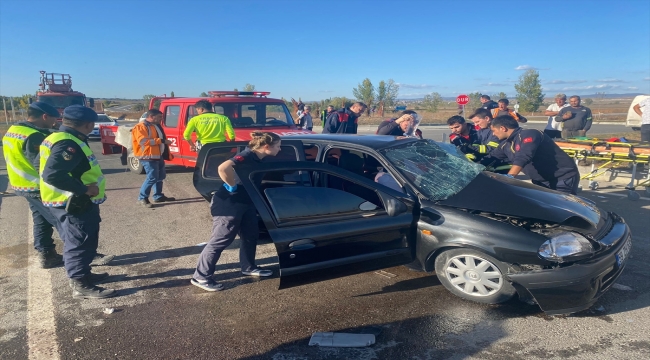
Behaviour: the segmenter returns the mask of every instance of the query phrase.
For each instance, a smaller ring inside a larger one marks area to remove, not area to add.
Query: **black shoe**
[[[94,285],[89,281],[90,277],[91,276],[87,275],[80,279],[70,279],[70,285],[72,289],[72,297],[76,299],[100,299],[112,297],[118,294],[114,289],[105,289]]]
[[[42,252],[39,252],[39,258],[40,264],[43,269],[47,269],[59,266],[63,264],[63,256],[59,254],[53,249]]]
[[[153,201],[153,203],[158,203],[174,201],[177,200],[173,197],[168,197],[164,195],[163,196],[157,199],[154,198]]]
[[[107,273],[92,273],[92,272],[87,275],[89,280],[92,284],[97,284],[109,277],[109,274]]]
[[[106,265],[112,261],[115,257],[115,255],[107,255],[99,253],[97,253],[90,265],[91,266],[101,266]]]
[[[147,208],[152,208],[152,205],[146,197],[145,199],[139,200],[138,201],[139,204]]]

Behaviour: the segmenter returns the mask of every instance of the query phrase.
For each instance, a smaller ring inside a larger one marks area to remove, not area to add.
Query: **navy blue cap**
[[[65,108],[63,114],[63,118],[70,120],[86,122],[96,122],[98,118],[97,113],[93,109],[80,105],[72,105]]]
[[[55,117],[60,117],[60,115],[57,109],[50,105],[44,102],[34,102],[29,105],[29,108],[32,108],[41,111],[46,114]]]

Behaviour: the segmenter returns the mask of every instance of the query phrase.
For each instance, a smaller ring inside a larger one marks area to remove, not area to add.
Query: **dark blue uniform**
[[[256,209],[243,186],[239,184],[234,192],[229,192],[223,185],[214,194],[211,201],[211,214],[213,218],[213,229],[211,237],[200,255],[193,279],[204,282],[211,282],[215,270],[215,266],[222,252],[234,241],[235,237],[239,234],[241,243],[240,250],[240,261],[242,272],[250,271],[256,268],[255,263],[256,246],[259,235],[259,228]],[[230,159],[235,163],[235,167],[240,164],[255,163],[260,163],[261,159],[251,149],[247,149]]]
[[[50,207],[50,212],[60,223],[60,234],[64,242],[64,265],[69,279],[80,279],[90,272],[90,264],[97,253],[99,231],[101,219],[98,205],[91,202],[86,212],[79,214],[69,214],[65,208]],[[81,181],[81,175],[90,169],[90,162],[77,143],[71,140],[58,141],[52,148],[50,156],[47,161],[41,175],[42,179],[53,186],[80,196],[86,194],[87,188]],[[66,132],[85,142],[87,141],[87,136],[69,127],[61,126],[60,131]]]
[[[343,134],[357,134],[357,124],[358,116],[347,108],[344,108],[333,112],[327,116],[326,121],[323,125],[323,129],[322,133]]]
[[[538,130],[517,128],[514,132],[488,155],[481,160],[482,165],[489,165],[497,161],[507,161],[516,166],[521,166],[524,173],[529,176],[534,184],[559,191],[576,194],[579,183],[579,171],[573,160],[561,149],[555,143],[549,136]]]
[[[53,228],[57,228],[59,232],[58,223],[56,219],[42,203],[39,192],[24,192],[19,190],[15,190],[16,195],[25,197],[32,213],[33,225],[34,247],[39,253],[46,253],[54,250],[55,246],[52,238],[53,232]],[[40,128],[29,122],[22,122],[15,125],[20,126],[28,127],[38,131],[38,132],[31,135],[26,139],[24,144],[23,153],[30,163],[38,170],[40,166],[40,159],[39,155],[41,142],[51,133],[51,130]]]

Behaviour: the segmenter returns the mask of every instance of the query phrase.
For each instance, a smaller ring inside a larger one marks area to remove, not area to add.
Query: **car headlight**
[[[541,257],[547,260],[559,263],[578,260],[590,257],[594,254],[594,249],[591,243],[586,238],[579,234],[571,232],[565,232],[554,236],[542,244],[539,249],[538,252]]]

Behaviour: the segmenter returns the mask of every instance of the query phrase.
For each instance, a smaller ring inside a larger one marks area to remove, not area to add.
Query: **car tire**
[[[137,175],[144,174],[144,168],[141,161],[133,156],[131,156],[131,155],[127,157],[127,164],[129,168],[132,173]]]
[[[507,268],[505,264],[482,252],[471,249],[461,248],[446,251],[437,256],[435,260],[435,272],[442,285],[453,294],[464,299],[485,304],[495,304],[507,301],[516,294],[516,290],[503,274]]]

